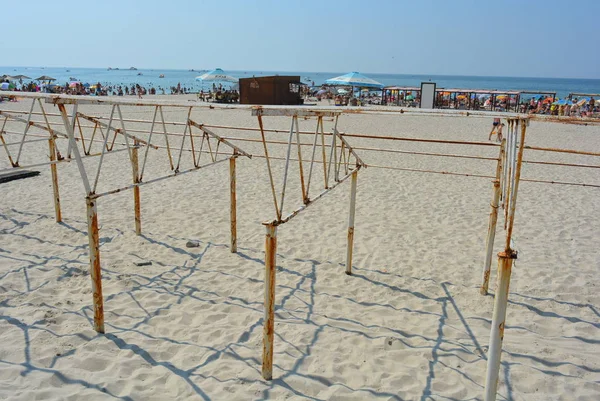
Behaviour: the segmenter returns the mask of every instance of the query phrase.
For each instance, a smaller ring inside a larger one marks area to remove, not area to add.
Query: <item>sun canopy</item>
[[[49,76],[43,75],[43,76],[36,78],[36,80],[41,81],[52,81],[56,80],[56,79]]]
[[[196,80],[206,82],[233,82],[237,83],[238,79],[225,74],[223,70],[219,68],[210,71],[195,78]]]
[[[381,89],[384,85],[357,72],[352,72],[347,74],[326,80],[325,83],[332,85],[341,85],[362,87],[371,88],[376,88]]]

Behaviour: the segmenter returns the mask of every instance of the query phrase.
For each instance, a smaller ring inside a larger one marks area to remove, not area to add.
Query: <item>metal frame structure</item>
[[[12,168],[24,168],[19,164],[25,143],[48,141],[51,161],[31,164],[27,167],[49,165],[51,169],[56,220],[61,221],[60,201],[56,164],[73,160],[77,163],[86,193],[91,272],[94,301],[94,328],[100,332],[104,332],[98,232],[97,198],[133,188],[136,233],[141,234],[140,186],[180,175],[229,160],[230,169],[231,237],[231,251],[236,252],[236,158],[240,156],[253,157],[230,142],[234,140],[262,143],[264,154],[254,157],[265,158],[276,217],[263,223],[266,229],[265,246],[265,317],[264,322],[262,376],[268,380],[272,378],[277,229],[345,181],[351,178],[346,260],[346,273],[351,275],[357,181],[358,170],[366,166],[355,150],[497,161],[495,176],[368,164],[370,168],[382,168],[414,172],[444,174],[494,179],[482,281],[480,292],[487,295],[490,277],[490,269],[499,208],[503,208],[505,235],[504,249],[498,256],[498,275],[493,314],[485,389],[485,401],[495,401],[512,264],[517,255],[512,239],[519,182],[582,186],[600,188],[598,184],[521,179],[522,163],[589,168],[600,168],[596,165],[524,160],[524,150],[600,156],[597,152],[547,148],[525,145],[526,130],[530,120],[578,124],[600,124],[599,118],[564,117],[493,112],[405,109],[319,108],[275,106],[253,107],[224,104],[218,108],[251,110],[258,121],[258,128],[201,124],[190,118],[192,109],[212,108],[216,106],[198,103],[30,94],[18,95],[33,100],[29,111],[0,111],[0,140]],[[508,125],[506,139],[500,144],[493,143],[348,133],[338,132],[338,120],[341,114],[368,114],[487,118],[492,117],[506,118]],[[347,140],[354,137],[364,139],[499,147],[499,157],[488,157],[367,147],[351,147]],[[123,151],[128,151],[133,179],[133,184],[97,194],[96,187],[104,156]],[[302,195],[300,205],[285,215],[284,204],[291,161],[297,161]],[[146,180],[144,174],[150,148],[166,150],[171,174]],[[152,120],[124,119],[120,106],[151,106],[154,111]],[[79,104],[102,104],[111,106],[110,117],[90,116],[77,111]],[[263,118],[272,116],[291,117],[290,131],[265,128]],[[186,121],[165,122],[162,107],[187,108]],[[210,129],[226,129],[260,133],[260,139],[218,136]],[[323,167],[323,190],[314,196],[309,195],[316,164]],[[272,160],[284,160],[285,164],[281,187],[277,191],[271,165]],[[98,156],[99,161],[95,179],[91,185],[83,160]],[[286,145],[286,158],[270,156],[267,144]],[[8,120],[26,124],[23,132],[4,131]],[[317,122],[313,131],[300,131],[299,117]],[[266,140],[266,132],[287,134],[287,141]],[[150,131],[124,127],[126,123],[150,123]],[[49,113],[44,110],[42,99],[58,106],[60,113]],[[183,151],[191,157],[192,168],[186,169],[182,165]],[[169,146],[169,137],[182,138],[179,149]],[[4,137],[7,133],[19,135],[20,141],[7,142]],[[46,131],[49,135],[29,134],[30,126]],[[153,135],[164,138],[165,146],[156,145],[152,140]],[[183,133],[168,132],[167,126],[183,127]],[[302,146],[311,148],[310,159],[302,156]],[[210,155],[208,164],[199,164],[202,153]],[[59,140],[68,145],[63,157],[59,149]],[[325,132],[324,122],[333,121],[331,132]],[[9,150],[9,146],[19,146],[15,158]],[[301,136],[310,136],[313,140],[307,144],[301,141]],[[101,144],[100,151],[92,151],[92,144]],[[218,152],[220,144],[232,153]],[[49,117],[61,117],[59,123],[49,121]],[[34,121],[31,116],[42,116],[44,121]],[[70,116],[65,107],[74,104]],[[139,149],[144,151],[141,169]],[[147,140],[133,134],[148,134]],[[41,112],[33,112],[36,104],[40,106]],[[82,119],[94,125],[81,125]],[[56,130],[56,126],[63,128],[65,133]],[[304,163],[309,163],[307,176]],[[94,138],[99,133],[102,139]]]
[[[266,228],[265,251],[265,296],[264,300],[265,312],[263,332],[263,346],[262,375],[267,381],[272,379],[274,328],[274,310],[276,271],[277,228],[281,225],[285,224],[347,179],[351,178],[350,210],[348,223],[346,265],[345,273],[351,276],[357,180],[358,171],[366,166],[350,145],[337,129],[338,120],[341,112],[327,112],[307,110],[279,110],[256,108],[251,112],[258,120],[274,205],[275,219],[263,223]],[[267,116],[280,116],[291,117],[291,125],[288,136],[284,173],[280,191],[277,191],[268,150],[263,118]],[[296,145],[299,176],[302,194],[302,204],[286,215],[284,211],[284,204],[293,145]],[[316,118],[316,126],[313,136],[311,155],[309,160],[308,175],[305,180],[304,164],[298,117]],[[323,191],[311,198],[310,192],[314,168],[318,158],[323,168]],[[326,146],[323,120],[326,116],[334,119],[330,146]],[[329,158],[326,154],[329,147]]]
[[[78,112],[78,105],[93,103],[90,98],[80,97],[75,101],[59,98],[52,99],[52,103],[58,106],[59,114],[49,113],[45,109],[40,96],[29,96],[32,100],[27,119],[23,119],[14,112],[0,110],[0,117],[4,117],[0,137],[12,169],[50,165],[52,178],[56,222],[62,222],[58,179],[57,164],[74,160],[77,164],[85,192],[89,246],[90,270],[92,285],[94,328],[97,332],[105,333],[101,272],[99,230],[97,204],[99,198],[131,189],[134,195],[135,230],[137,235],[141,235],[141,209],[140,186],[175,177],[228,161],[230,172],[230,208],[231,252],[237,252],[236,196],[236,159],[240,156],[251,158],[250,154],[190,118],[191,108],[189,106],[183,135],[179,149],[172,149],[169,143],[167,130],[161,105],[154,105],[154,114],[147,140],[128,133],[125,122],[121,108],[119,103],[112,104],[109,120],[107,124],[94,117]],[[127,150],[132,171],[132,184],[98,193],[98,185],[105,156]],[[29,132],[30,127],[36,127],[48,133],[50,161],[21,167],[20,161],[25,143],[41,141],[39,139],[27,139],[35,136]],[[171,173],[145,180],[144,174],[150,148],[156,150],[165,149],[168,157]],[[95,156],[99,156],[97,168],[92,181],[90,172],[84,165],[83,160]],[[8,120],[26,124],[22,133],[3,131]],[[188,138],[191,148],[185,154],[191,157],[191,167],[185,169],[181,168],[185,161],[183,149]],[[60,116],[65,134],[53,128],[58,123],[50,123],[49,116]],[[164,137],[166,146],[162,147],[156,146],[152,140],[155,135]],[[19,141],[14,143],[7,143],[4,134],[16,134],[20,136]],[[65,158],[59,151],[57,142],[62,140],[66,141],[67,149]],[[117,136],[123,137],[124,142],[119,149],[113,149]],[[81,125],[80,118],[94,123],[93,130]],[[14,159],[9,149],[10,145],[19,145],[18,152]],[[32,115],[42,115],[45,123],[41,124],[32,120]],[[92,154],[91,148],[93,144],[101,144],[101,151]],[[69,117],[65,104],[73,103],[73,110]],[[210,158],[207,163],[201,164],[202,154],[208,154]],[[231,155],[219,150],[221,146],[231,151]],[[162,125],[162,132],[155,131],[156,125]],[[98,131],[103,140],[94,139]],[[144,148],[141,165],[139,151]],[[40,112],[34,113],[35,104],[39,106]],[[173,157],[172,150],[177,152],[177,157]],[[75,136],[77,127],[79,135]],[[86,140],[90,144],[86,148]]]

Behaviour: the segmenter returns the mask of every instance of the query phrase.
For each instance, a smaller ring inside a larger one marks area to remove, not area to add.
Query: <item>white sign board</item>
[[[433,109],[435,100],[436,88],[436,83],[430,82],[421,82],[421,93],[420,108]]]

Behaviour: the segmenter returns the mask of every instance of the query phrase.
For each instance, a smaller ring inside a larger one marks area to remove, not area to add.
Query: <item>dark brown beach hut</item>
[[[305,84],[300,83],[300,76],[265,76],[261,77],[243,78],[239,80],[240,96],[240,104],[247,104],[270,105],[300,105],[304,103],[301,94],[301,86]]]

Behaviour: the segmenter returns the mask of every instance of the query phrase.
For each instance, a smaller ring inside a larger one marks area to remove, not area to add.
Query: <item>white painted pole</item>
[[[516,253],[511,250],[509,255],[504,251],[499,254],[497,287],[495,295],[494,308],[491,329],[485,387],[484,401],[495,401],[498,383],[499,372],[501,361],[502,342],[503,342],[505,323],[510,280],[513,259],[516,259]]]
[[[86,194],[88,197],[92,192],[86,171],[82,160],[81,155],[77,146],[72,127],[69,121],[67,116],[65,106],[60,103],[58,105],[66,132],[69,139],[70,148],[71,148],[74,154],[77,165],[82,179]]]

